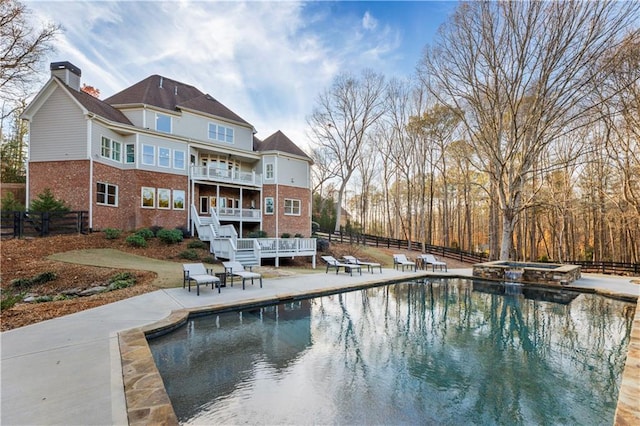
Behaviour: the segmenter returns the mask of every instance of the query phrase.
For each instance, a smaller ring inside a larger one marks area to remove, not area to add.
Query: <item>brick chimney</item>
[[[63,62],[51,62],[50,67],[51,75],[59,78],[67,85],[71,88],[78,91],[80,90],[80,84],[81,70],[77,67],[69,62],[65,61]]]

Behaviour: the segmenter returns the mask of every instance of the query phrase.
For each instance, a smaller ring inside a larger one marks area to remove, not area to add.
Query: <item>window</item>
[[[158,147],[158,166],[163,167],[170,167],[171,151],[169,148]]]
[[[146,187],[142,187],[142,193],[141,195],[142,201],[141,203],[143,208],[154,208],[155,206],[155,188]]]
[[[178,150],[174,151],[173,166],[175,169],[179,169],[184,170],[185,168],[185,152],[183,151],[176,151]]]
[[[185,191],[183,190],[173,190],[173,209],[178,210],[184,210],[185,206]]]
[[[135,163],[135,145],[133,144],[126,144],[125,147],[125,162],[129,164]]]
[[[96,192],[97,196],[97,204],[113,206],[118,206],[118,188],[116,185],[106,184],[108,183],[97,182],[97,188]]]
[[[157,113],[156,116],[156,130],[159,131],[167,133],[171,133],[171,116],[163,114]]]
[[[274,198],[272,197],[265,197],[265,214],[270,214],[270,215],[274,214]]]
[[[116,141],[110,140],[112,139],[105,137],[101,137],[101,156],[112,160],[120,162],[121,160],[121,143]]]
[[[289,199],[285,199],[284,202],[284,214],[287,215],[300,215],[300,200]]]
[[[105,137],[102,137],[101,148],[101,156],[106,158],[110,158],[111,156],[111,140]]]
[[[208,134],[208,138],[212,140],[216,140],[222,142],[233,143],[234,133],[233,128],[228,127],[211,123],[209,123]]]
[[[265,178],[268,179],[273,179],[274,177],[274,164],[272,163],[267,163],[265,166]]]
[[[161,209],[169,209],[170,207],[170,201],[171,191],[172,190],[168,189],[159,188],[157,192],[158,192],[158,208]]]
[[[142,163],[146,165],[155,165],[155,147],[150,145],[142,145],[142,151],[143,149],[142,158]]]

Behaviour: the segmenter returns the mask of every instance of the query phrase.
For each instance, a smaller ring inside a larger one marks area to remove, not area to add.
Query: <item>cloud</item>
[[[280,129],[303,147],[307,142],[304,138],[307,116],[311,111],[317,94],[329,86],[338,72],[372,68],[383,71],[388,64],[384,57],[398,47],[398,35],[387,27],[380,31],[378,21],[368,12],[360,15],[361,23],[331,14],[331,4],[286,2],[219,2],[182,0],[162,2],[133,1],[37,2],[27,4],[39,19],[62,23],[64,32],[56,44],[58,49],[49,61],[70,61],[82,69],[82,81],[99,89],[103,99],[153,74],[159,74],[194,86],[210,94],[255,126],[261,138],[265,138]],[[367,37],[357,36],[364,28],[368,33]]]
[[[378,21],[371,15],[369,11],[366,11],[362,19],[362,26],[365,30],[369,30],[370,31],[375,30],[378,24]]]

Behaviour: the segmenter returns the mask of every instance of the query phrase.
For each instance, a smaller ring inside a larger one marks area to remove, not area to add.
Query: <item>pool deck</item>
[[[223,288],[220,294],[210,288],[201,288],[200,296],[196,296],[195,289],[189,292],[181,287],[160,290],[110,304],[6,332],[0,333],[1,369],[1,400],[0,425],[128,425],[127,401],[125,397],[119,333],[127,330],[149,328],[151,324],[164,320],[172,313],[194,309],[273,299],[285,299],[306,294],[371,285],[382,282],[423,277],[472,277],[470,269],[450,269],[448,273],[418,271],[412,272],[383,269],[382,273],[371,274],[365,271],[360,275],[312,273],[264,280],[264,287],[248,284],[243,292],[241,284]],[[640,424],[640,310],[637,306],[616,415],[616,424]],[[572,287],[613,295],[639,298],[640,285],[631,283],[631,278],[592,274],[584,274]],[[136,423],[156,423],[157,418],[152,421],[149,417]],[[172,424],[171,419],[165,419],[164,424]]]

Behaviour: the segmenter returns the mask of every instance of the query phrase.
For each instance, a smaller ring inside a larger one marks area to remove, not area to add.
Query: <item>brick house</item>
[[[65,201],[75,210],[88,210],[92,229],[116,228],[126,230],[155,226],[168,228],[189,227],[197,232],[213,220],[217,228],[231,225],[239,237],[264,229],[269,237],[278,237],[283,234],[311,236],[311,159],[280,131],[262,140],[257,138],[253,126],[214,98],[192,86],[158,75],[152,75],[102,101],[80,90],[81,70],[69,62],[51,63],[51,77],[21,116],[29,122],[29,146],[27,172],[27,203],[48,187],[56,197]]]

